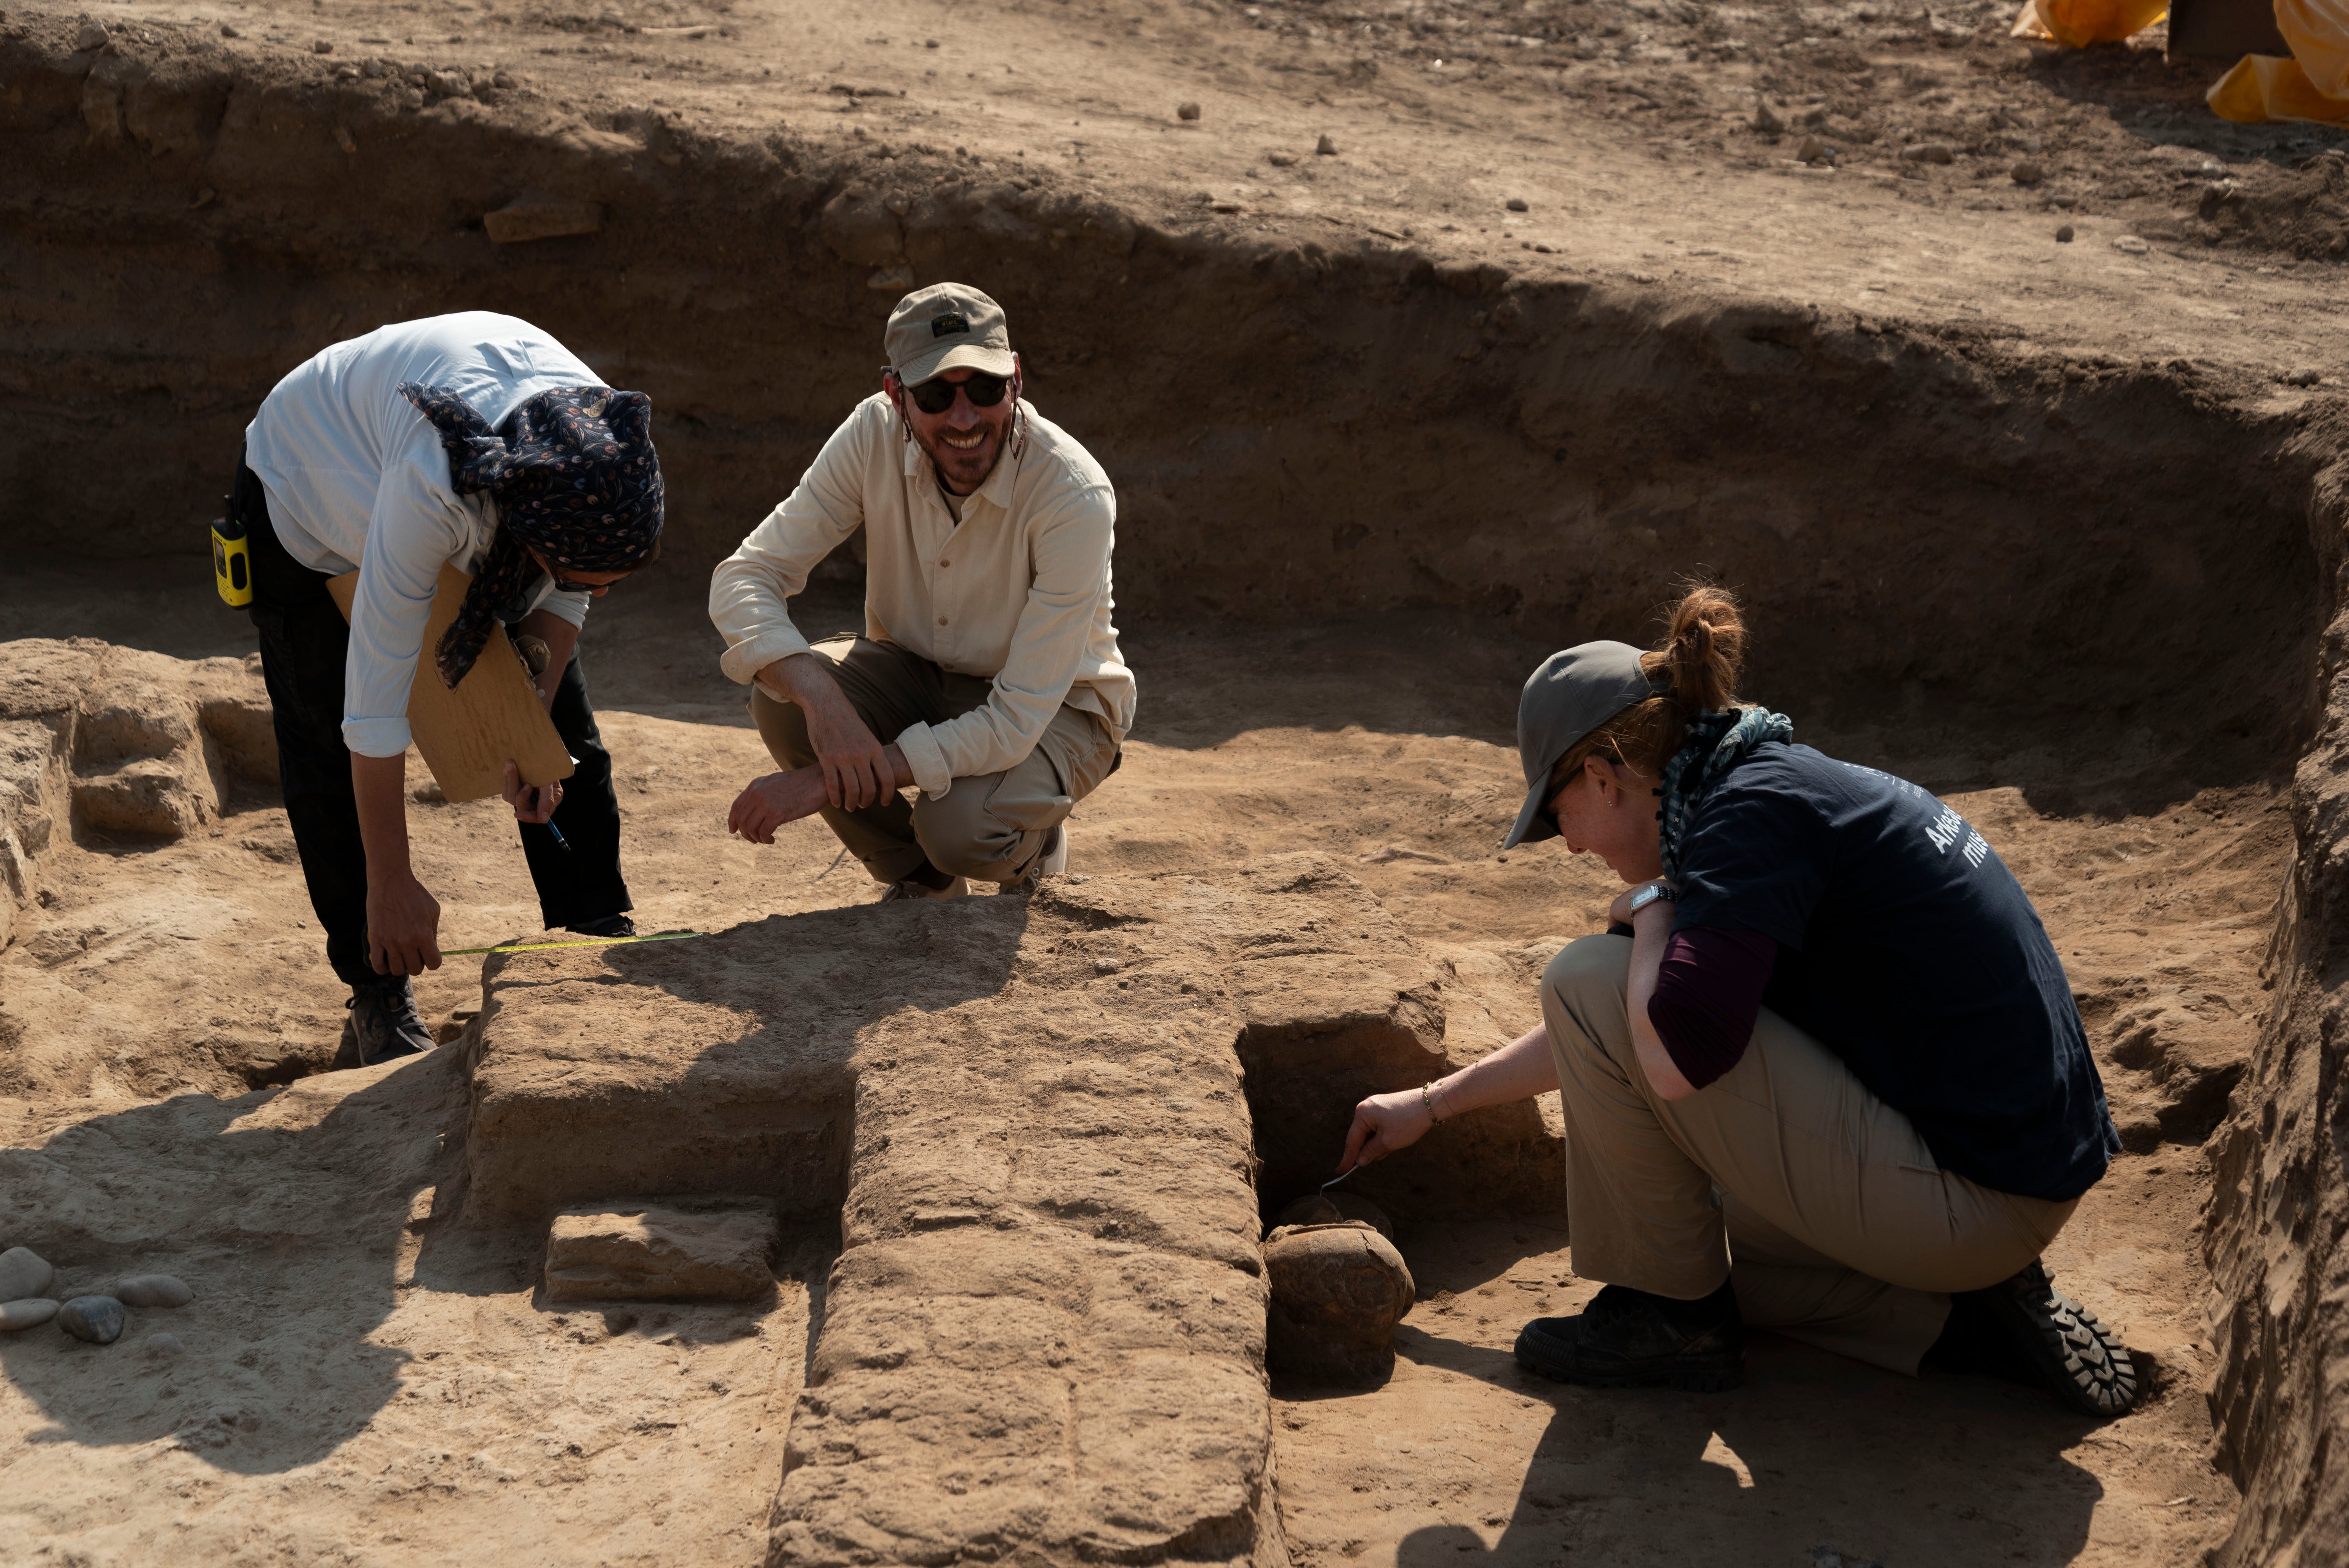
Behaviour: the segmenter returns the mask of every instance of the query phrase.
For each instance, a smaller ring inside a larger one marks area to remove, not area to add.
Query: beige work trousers
[[[1547,968],[1541,998],[1567,1124],[1571,1262],[1578,1275],[1679,1299],[1700,1299],[1731,1278],[1744,1323],[1910,1375],[1946,1322],[1950,1292],[1985,1287],[2015,1273],[2044,1251],[2077,1205],[2005,1194],[1941,1170],[1909,1119],[1874,1097],[1831,1051],[1766,1008],[1738,1066],[1676,1103],[1661,1100],[1648,1085],[1630,1036],[1627,995],[1630,939],[1592,935],[1569,944]]]
[[[1048,832],[1114,769],[1121,759],[1118,738],[1098,716],[1063,705],[1026,759],[999,773],[953,779],[946,794],[909,803],[901,791],[861,810],[822,808],[822,819],[876,881],[894,883],[926,863],[951,875],[1002,883],[1016,881],[1041,851]],[[843,636],[817,644],[812,653],[826,664],[849,701],[874,733],[887,743],[915,722],[939,725],[986,704],[992,687],[988,678],[952,673],[892,643]],[[771,754],[787,769],[809,766],[817,761],[801,709],[754,686],[750,711]]]

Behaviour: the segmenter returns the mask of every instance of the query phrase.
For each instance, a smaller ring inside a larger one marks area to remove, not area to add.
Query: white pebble
[[[57,1315],[58,1304],[52,1299],[28,1298],[9,1301],[0,1305],[0,1331],[16,1331],[33,1327],[48,1322]]]
[[[148,1336],[141,1343],[142,1349],[151,1356],[160,1357],[177,1355],[184,1349],[182,1342],[175,1336],[166,1332],[160,1332]]]
[[[55,1268],[27,1248],[18,1246],[0,1253],[0,1301],[11,1301],[45,1295],[55,1277]]]

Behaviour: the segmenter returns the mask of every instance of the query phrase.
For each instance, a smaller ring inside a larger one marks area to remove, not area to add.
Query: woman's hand
[[[504,779],[502,794],[503,799],[513,809],[518,822],[546,823],[562,801],[564,791],[559,780],[538,786],[525,784],[521,780],[517,761],[509,758],[504,767]]]
[[[1422,1090],[1415,1088],[1366,1098],[1357,1105],[1340,1169],[1340,1174],[1384,1157],[1418,1140],[1433,1123]]]

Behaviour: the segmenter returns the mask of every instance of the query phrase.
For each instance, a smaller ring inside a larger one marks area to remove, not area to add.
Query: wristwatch
[[[1670,903],[1676,902],[1676,892],[1669,882],[1659,879],[1645,883],[1633,891],[1629,900],[1628,912],[1634,916],[1651,903],[1660,901]]]

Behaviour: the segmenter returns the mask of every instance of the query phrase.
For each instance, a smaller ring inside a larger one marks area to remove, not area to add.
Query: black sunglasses
[[[916,407],[925,413],[935,416],[945,413],[953,407],[957,392],[967,395],[973,407],[991,407],[1000,403],[1009,385],[1008,378],[980,372],[959,383],[933,378],[905,389]]]

